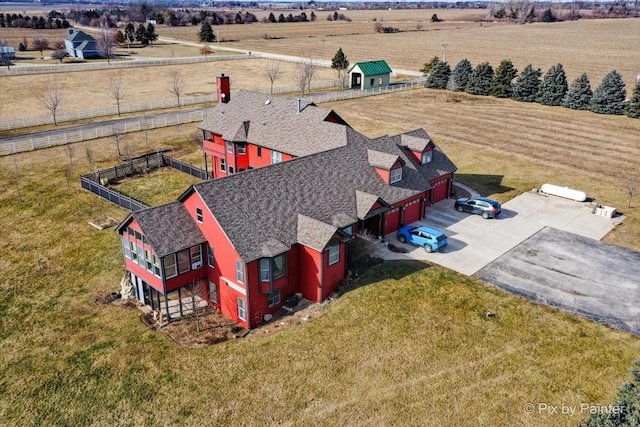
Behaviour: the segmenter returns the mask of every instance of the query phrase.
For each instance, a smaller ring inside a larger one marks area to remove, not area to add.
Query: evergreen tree
[[[446,89],[447,84],[449,80],[451,74],[451,70],[449,64],[443,61],[439,61],[431,70],[425,81],[425,87],[435,89]]]
[[[539,87],[537,98],[538,102],[544,105],[557,106],[561,105],[564,98],[568,90],[568,85],[565,72],[561,64],[556,64],[550,68],[544,77]]]
[[[331,63],[331,68],[337,70],[338,78],[343,90],[346,85],[347,69],[349,68],[350,64],[349,60],[340,47],[333,57]]]
[[[540,84],[541,71],[539,68],[535,69],[529,63],[518,77],[512,88],[513,92],[512,97],[515,100],[523,102],[536,102],[538,91]]]
[[[504,59],[495,71],[493,79],[491,83],[490,94],[493,96],[501,98],[510,98],[512,95],[512,82],[519,72],[514,67],[512,62],[510,60]]]
[[[276,23],[277,21],[274,14],[271,12],[268,17],[268,21],[271,23]]]
[[[430,73],[432,69],[440,60],[437,56],[435,56],[428,62],[423,64],[423,66],[420,70],[420,72],[422,72],[425,77]]]
[[[151,44],[158,39],[158,35],[155,31],[155,26],[151,23],[149,23],[146,29],[146,36],[148,40]]]
[[[614,399],[611,407],[619,409],[614,411],[598,411],[592,414],[578,425],[580,427],[613,427],[636,426],[640,425],[640,361],[635,360],[630,371],[633,381],[625,383],[618,389],[618,393]]]
[[[541,18],[541,21],[545,23],[549,23],[557,21],[556,20],[556,19],[551,10],[552,9],[546,9]]]
[[[572,83],[566,95],[563,100],[562,105],[563,107],[578,110],[589,110],[590,105],[593,94],[590,86],[590,82],[586,73],[584,73]]]
[[[614,70],[605,76],[600,86],[594,91],[590,106],[591,111],[601,114],[609,114],[620,115],[624,114],[626,105],[625,101],[626,97],[626,89],[621,75]]]
[[[633,89],[633,94],[629,102],[625,113],[628,117],[635,118],[640,118],[640,81],[638,81],[635,86],[634,91]]]
[[[449,81],[447,85],[447,89],[454,91],[463,91],[467,85],[469,77],[473,70],[471,63],[465,58],[458,63],[454,68],[450,76]]]
[[[465,90],[466,92],[475,95],[482,95],[486,96],[490,94],[490,89],[494,74],[492,66],[488,62],[484,62],[475,67],[469,76],[469,80]]]
[[[149,43],[147,36],[146,27],[145,29],[144,24],[140,23],[136,30],[135,35],[136,40],[140,42],[141,44],[146,45]]]
[[[282,23],[286,22],[286,20],[283,14],[281,13],[278,18],[278,22]]]
[[[310,15],[310,21],[314,21],[316,20],[316,16],[314,12],[312,11]]]
[[[200,36],[200,41],[207,42],[212,42],[216,39],[215,38],[212,27],[211,26],[208,21],[205,20],[202,24],[201,26],[200,33],[199,38]]]

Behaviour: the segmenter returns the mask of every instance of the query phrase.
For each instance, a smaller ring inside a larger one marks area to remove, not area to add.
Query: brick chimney
[[[230,99],[230,80],[228,76],[222,74],[216,77],[217,91],[217,103],[228,103]]]

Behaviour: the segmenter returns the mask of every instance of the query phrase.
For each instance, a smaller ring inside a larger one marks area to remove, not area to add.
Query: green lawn
[[[201,181],[197,178],[168,167],[164,167],[154,171],[150,174],[128,178],[123,182],[114,186],[113,189],[123,194],[141,202],[149,206],[155,206],[175,200],[191,185]]]
[[[200,349],[183,348],[163,334],[149,330],[139,319],[139,311],[93,304],[96,297],[118,289],[123,270],[119,238],[112,230],[98,231],[86,223],[105,214],[122,220],[127,212],[79,188],[78,176],[85,172],[78,159],[71,188],[67,188],[65,177],[66,153],[59,147],[0,160],[0,225],[4,232],[0,244],[0,334],[2,346],[0,364],[0,425],[444,425],[574,425],[581,417],[524,413],[525,402],[609,404],[619,384],[627,380],[627,369],[640,353],[640,341],[636,337],[518,298],[447,270],[418,263],[385,263],[362,278],[359,287],[344,294],[319,319],[270,336],[254,336]],[[133,196],[152,202],[159,196],[182,192],[187,185],[171,173],[161,172],[167,187],[158,192],[155,183]],[[108,140],[97,154],[102,164],[114,164]],[[188,143],[167,141],[167,145],[186,155]],[[495,319],[484,319],[487,310],[497,313]],[[87,143],[101,148],[100,141]]]

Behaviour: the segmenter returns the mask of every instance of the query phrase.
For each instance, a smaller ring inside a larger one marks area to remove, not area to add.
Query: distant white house
[[[3,59],[14,60],[16,59],[16,55],[15,50],[12,46],[6,45],[4,46],[0,46],[0,55]]]
[[[82,31],[75,31],[72,27],[69,30],[69,35],[64,40],[66,49],[70,56],[83,59],[103,57],[97,48],[95,40],[92,36],[87,34]]]
[[[390,77],[392,70],[384,60],[379,60],[375,61],[357,62],[348,70],[350,81],[350,88],[361,89],[369,89],[378,87],[387,86],[390,84]]]

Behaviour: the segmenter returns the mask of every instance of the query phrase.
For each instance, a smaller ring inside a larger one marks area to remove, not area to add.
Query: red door
[[[448,177],[435,182],[431,184],[433,187],[432,193],[433,195],[433,204],[443,200],[447,199],[448,195]]]
[[[404,225],[408,225],[419,220],[420,218],[420,198],[412,201],[405,205],[404,220]]]
[[[385,213],[385,220],[384,233],[385,235],[395,231],[400,227],[400,209],[401,208],[397,207]]]

